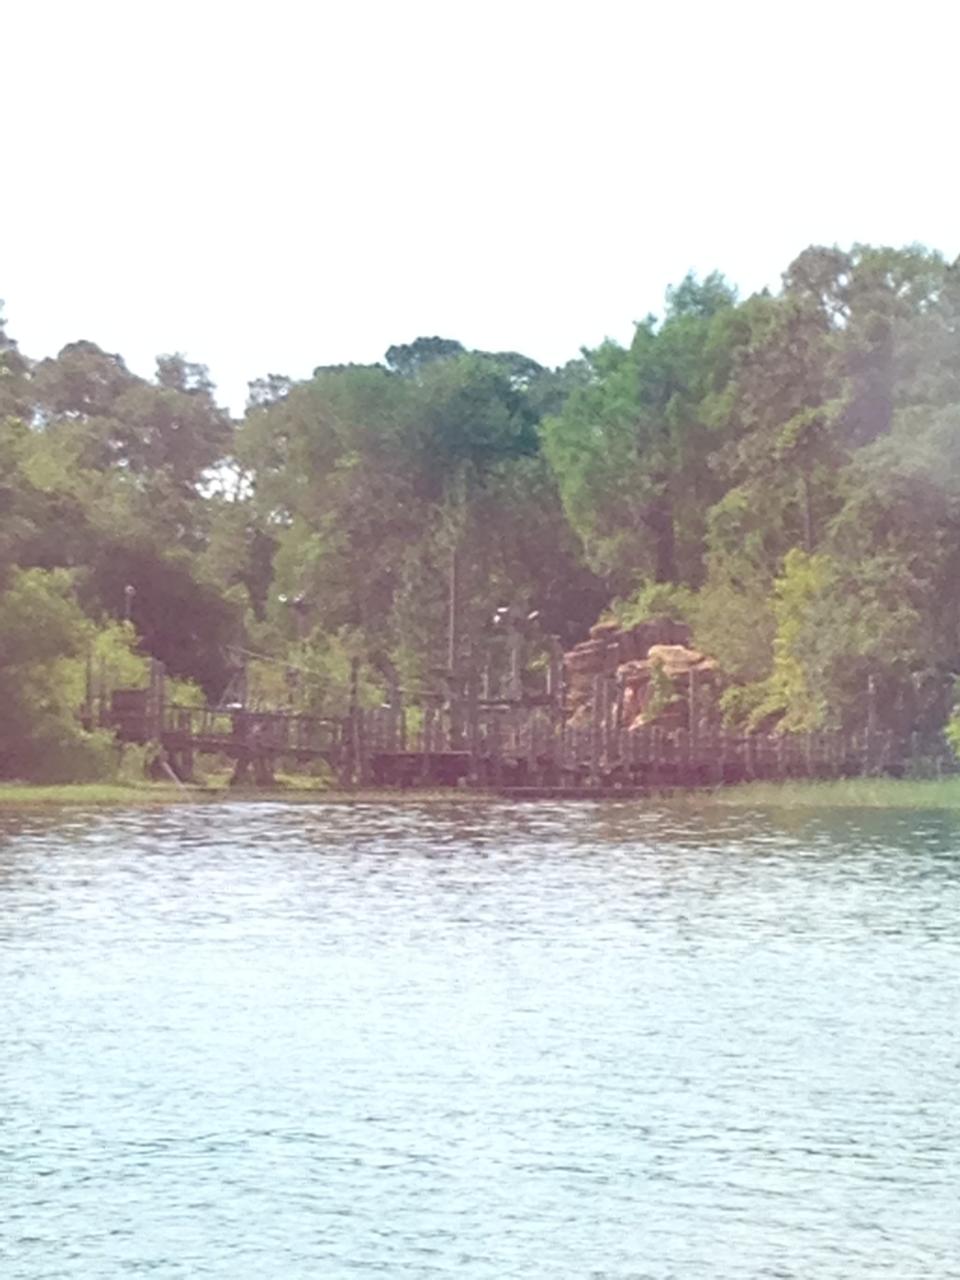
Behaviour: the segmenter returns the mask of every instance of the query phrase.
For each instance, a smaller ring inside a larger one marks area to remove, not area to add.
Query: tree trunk
[[[460,563],[459,547],[455,545],[450,554],[448,577],[448,628],[447,663],[451,678],[455,677],[459,666],[460,632]]]
[[[814,526],[812,502],[812,489],[809,475],[804,473],[801,480],[801,488],[804,534],[804,546],[808,554],[812,554],[814,550]]]
[[[646,519],[646,523],[655,540],[654,556],[654,578],[657,583],[674,583],[677,576],[675,527],[672,500],[668,494],[664,494],[656,500],[650,509]]]

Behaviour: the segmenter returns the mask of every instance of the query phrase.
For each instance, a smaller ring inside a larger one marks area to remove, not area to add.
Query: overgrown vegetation
[[[804,729],[880,727],[932,735],[949,721],[960,654],[960,268],[931,250],[808,248],[786,269],[781,290],[741,300],[722,276],[685,280],[668,292],[664,316],[641,321],[627,347],[608,342],[555,370],[514,352],[469,352],[453,339],[428,338],[390,348],[379,366],[320,367],[302,383],[273,373],[251,384],[247,412],[236,422],[218,405],[206,369],[177,355],[160,357],[152,380],[133,375],[120,357],[81,339],[50,358],[31,360],[0,330],[0,776],[51,780],[110,777],[117,755],[107,736],[84,729],[79,718],[92,665],[117,684],[142,683],[148,656],[162,661],[186,698],[229,698],[243,676],[249,699],[333,713],[345,707],[354,659],[360,662],[360,695],[372,703],[399,685],[413,704],[446,663],[447,579],[454,556],[460,581],[462,652],[489,645],[489,617],[501,604],[538,612],[541,631],[573,643],[604,610],[626,623],[664,611],[692,623],[696,645],[716,657],[730,678],[725,714],[742,725]]]
[[[764,810],[880,809],[921,811],[960,810],[960,778],[915,780],[859,778],[855,779],[812,782],[755,782],[709,791],[684,793],[674,799],[684,805],[699,808],[721,807]]]

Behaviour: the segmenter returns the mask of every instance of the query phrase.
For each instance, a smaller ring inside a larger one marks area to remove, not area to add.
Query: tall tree
[[[29,370],[29,363],[19,351],[17,343],[8,335],[6,331],[2,300],[0,300],[0,420],[9,417],[25,417],[29,412],[28,380]]]
[[[585,384],[573,390],[560,413],[544,424],[544,444],[572,526],[582,536],[592,566],[604,575],[613,590],[629,590],[641,581],[699,583],[703,570],[704,512],[719,492],[709,459],[717,444],[704,408],[726,370],[720,342],[724,318],[734,305],[734,293],[716,273],[700,283],[690,277],[668,294],[667,313],[661,325],[652,316],[637,326],[629,349],[610,343],[584,354],[589,369]]]

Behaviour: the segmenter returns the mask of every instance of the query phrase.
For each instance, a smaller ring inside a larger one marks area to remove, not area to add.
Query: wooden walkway
[[[764,779],[839,778],[868,775],[903,776],[922,754],[918,741],[889,733],[774,735],[730,733],[712,729],[666,731],[655,727],[624,729],[609,715],[578,726],[565,722],[553,706],[484,705],[465,715],[460,708],[355,710],[344,718],[320,718],[290,712],[185,707],[152,702],[137,691],[117,691],[107,721],[122,742],[159,742],[169,766],[183,779],[191,777],[197,754],[219,755],[234,761],[234,781],[268,785],[280,764],[300,766],[321,762],[342,785],[393,787],[475,786],[522,793],[585,794],[710,786]],[[944,744],[924,754],[930,772],[950,772],[956,767]]]

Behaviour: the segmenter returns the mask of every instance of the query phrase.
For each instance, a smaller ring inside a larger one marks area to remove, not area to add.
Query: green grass
[[[417,804],[427,802],[474,803],[491,797],[491,793],[453,789],[382,789],[342,790],[302,777],[279,779],[277,787],[266,790],[247,788],[232,790],[219,782],[192,787],[143,781],[54,785],[0,783],[0,811],[36,807],[70,807],[103,808],[176,804],[185,802],[260,801]],[[835,809],[842,808],[960,810],[960,776],[939,780],[901,780],[870,778],[832,781],[758,782],[705,790],[691,790],[636,800],[637,805],[680,804],[694,808]]]
[[[7,809],[39,806],[48,807],[76,806],[93,807],[163,804],[197,798],[204,793],[199,789],[178,787],[171,783],[141,783],[113,782],[52,785],[17,783],[0,783],[0,809]]]
[[[178,786],[171,783],[125,782],[49,785],[18,783],[0,783],[0,811],[33,808],[79,807],[88,808],[112,808],[226,801],[235,802],[258,802],[415,803],[429,801],[458,802],[478,800],[478,793],[453,789],[365,789],[352,791],[325,787],[315,779],[301,778],[291,785],[288,779],[279,779],[276,788],[264,789],[247,787],[231,790],[225,785]]]
[[[960,776],[940,780],[903,780],[884,778],[861,778],[831,781],[757,782],[719,788],[706,792],[688,792],[684,797],[685,801],[698,805],[736,807],[801,809],[806,808],[943,809],[960,809]]]

